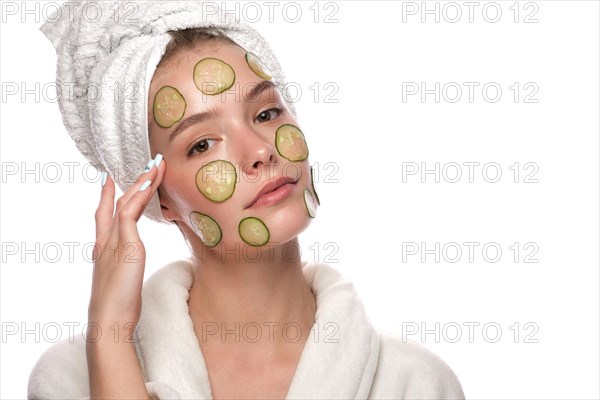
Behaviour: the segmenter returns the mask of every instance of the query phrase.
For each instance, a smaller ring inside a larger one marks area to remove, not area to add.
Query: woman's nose
[[[241,137],[241,141],[243,148],[244,155],[243,166],[243,173],[250,176],[258,175],[265,171],[262,170],[269,167],[276,161],[274,139],[274,132],[272,139],[263,134],[256,131],[248,126],[243,139]]]

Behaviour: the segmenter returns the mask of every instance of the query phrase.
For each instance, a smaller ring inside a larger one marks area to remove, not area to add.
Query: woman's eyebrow
[[[220,114],[220,109],[212,108],[206,111],[194,114],[184,120],[180,123],[178,125],[169,136],[169,144],[181,133],[190,126],[199,123],[218,117]]]
[[[260,95],[263,91],[271,88],[275,86],[273,83],[274,82],[263,80],[255,86],[246,94],[244,94],[244,101],[247,102],[252,102],[256,100]]]
[[[194,114],[180,122],[170,135],[169,138],[169,144],[181,133],[190,126],[199,123],[218,117],[220,114],[220,109],[212,108],[206,111]],[[248,93],[244,95],[244,102],[253,102],[260,96],[262,92],[275,86],[273,82],[264,80],[254,86]]]

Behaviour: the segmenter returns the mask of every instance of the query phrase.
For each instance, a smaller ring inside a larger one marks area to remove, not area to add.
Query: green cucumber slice
[[[252,246],[260,246],[264,245],[269,242],[270,235],[269,231],[267,227],[260,219],[253,217],[248,217],[241,220],[238,228],[240,236],[244,242]]]
[[[197,189],[208,199],[215,202],[222,202],[230,198],[234,192],[237,180],[237,173],[233,164],[225,160],[215,160],[201,167],[195,176]]]
[[[320,204],[320,200],[315,188],[314,181],[313,166],[310,166],[311,180],[312,189],[316,199],[316,200],[319,206]]]
[[[220,227],[216,221],[207,215],[195,211],[190,214],[190,221],[195,231],[206,246],[210,248],[217,246],[222,237],[222,232]]]
[[[308,189],[304,189],[304,198],[307,211],[310,218],[315,218],[316,214],[316,208],[317,206],[310,190]]]
[[[246,52],[246,60],[251,70],[258,76],[266,80],[271,80],[272,78],[268,69],[256,55],[250,52]]]
[[[215,95],[223,92],[233,86],[235,79],[235,73],[232,67],[228,64],[221,60],[213,58],[204,58],[195,65],[193,75],[194,82],[197,88],[203,93],[209,95]]]
[[[154,119],[159,126],[163,128],[168,128],[172,126],[184,116],[187,104],[184,97],[176,88],[169,86],[164,86],[155,93],[153,108],[153,113]]]
[[[277,129],[276,134],[275,143],[278,153],[283,157],[292,162],[305,160],[308,156],[308,148],[303,134],[299,128],[289,124],[284,124]]]

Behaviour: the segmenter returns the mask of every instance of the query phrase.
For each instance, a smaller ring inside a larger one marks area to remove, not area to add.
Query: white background
[[[599,398],[599,230],[599,3],[591,1],[498,2],[482,11],[487,2],[478,3],[470,23],[467,5],[457,2],[463,18],[452,24],[457,7],[441,2],[439,24],[432,13],[421,22],[422,2],[362,2],[296,3],[303,13],[294,24],[295,8],[276,7],[271,23],[265,3],[256,2],[263,15],[255,25],[273,46],[289,79],[303,89],[296,105],[311,151],[311,163],[320,165],[317,188],[322,204],[317,218],[301,238],[304,260],[332,262],[355,284],[376,327],[399,334],[417,326],[419,333],[410,335],[440,355],[456,372],[468,398]],[[79,335],[86,320],[92,265],[84,259],[83,246],[94,241],[94,214],[100,190],[94,169],[88,169],[63,127],[58,107],[44,87],[55,80],[55,50],[38,29],[43,20],[20,12],[3,16],[1,31],[1,79],[3,84],[1,122],[2,191],[1,210],[3,253],[1,272],[1,398],[24,398],[30,369],[57,334],[55,323],[62,327],[61,338],[69,337],[66,323],[74,322]],[[179,231],[141,219],[139,227],[148,252],[147,276],[168,262],[187,255]],[[435,103],[434,94],[403,97],[403,88],[413,82],[431,89],[454,82],[463,89],[462,98],[453,104],[452,83]],[[447,247],[437,263],[433,255],[403,254],[403,242],[429,248],[458,242],[464,253],[453,263],[455,248]],[[401,176],[411,163],[433,169],[438,162],[442,173],[438,184],[433,174]],[[489,82],[500,86],[503,93],[496,103],[484,99],[481,88]],[[6,87],[33,88],[40,83],[39,96],[6,95]],[[486,182],[496,176],[493,167],[483,176],[482,165],[496,162],[503,174],[497,183]],[[254,19],[256,10],[237,5],[241,18]],[[478,242],[472,263],[463,242]],[[464,82],[478,82],[471,103]],[[471,184],[465,162],[478,163]],[[462,167],[463,177],[456,183],[448,182],[457,174],[454,162]],[[503,13],[496,24],[485,20],[495,18],[495,4]],[[495,245],[503,250],[499,261],[492,262]],[[72,261],[65,242],[76,242]],[[537,263],[523,262],[535,248]],[[524,182],[535,167],[536,184]],[[22,174],[24,168],[33,169],[39,162],[39,173]],[[482,256],[482,247],[490,242],[488,260]],[[514,183],[514,163],[519,163],[518,183]],[[23,248],[34,249],[38,242],[39,253],[26,254]],[[65,163],[75,163],[71,180]],[[462,337],[455,341],[456,327],[462,327]],[[468,323],[477,324],[469,339]],[[536,93],[525,103],[525,96],[538,87]],[[415,6],[419,9],[415,15],[404,14]],[[520,86],[519,97],[515,98],[514,82]],[[37,17],[44,18],[42,1]],[[62,175],[55,184],[56,166]],[[524,23],[528,15],[538,23]],[[432,331],[422,338],[423,327]],[[515,258],[514,243],[521,249]]]

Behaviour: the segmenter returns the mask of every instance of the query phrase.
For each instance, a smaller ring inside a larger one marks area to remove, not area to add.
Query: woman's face
[[[236,45],[213,41],[178,53],[157,71],[151,83],[149,97],[150,144],[153,154],[162,153],[166,163],[166,171],[161,186],[161,203],[165,217],[189,228],[209,247],[223,245],[232,250],[237,242],[254,246],[284,244],[295,237],[311,223],[308,209],[316,205],[308,159],[308,150],[296,120],[287,108],[279,92],[271,82],[267,73],[246,57],[246,51]]]

